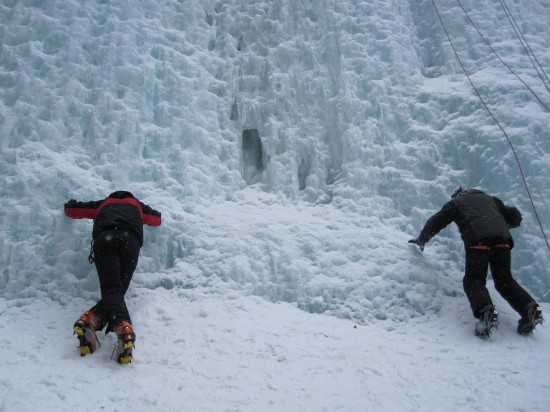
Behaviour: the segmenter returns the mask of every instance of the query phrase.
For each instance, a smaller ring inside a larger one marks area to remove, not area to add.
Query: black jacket
[[[444,205],[440,211],[428,219],[418,238],[421,242],[426,243],[441,230],[454,221],[458,227],[465,246],[482,245],[490,246],[507,242],[512,248],[514,244],[509,228],[518,227],[521,221],[521,214],[517,208],[507,206],[498,198],[475,189],[469,189],[462,191],[450,201]]]
[[[130,192],[124,191],[112,192],[106,199],[96,201],[82,202],[71,200],[64,205],[65,213],[68,217],[76,219],[88,218],[94,220],[92,235],[94,239],[101,232],[112,229],[117,229],[126,230],[136,235],[140,241],[140,245],[143,245],[143,225],[158,226],[161,224],[161,213],[136,199]]]

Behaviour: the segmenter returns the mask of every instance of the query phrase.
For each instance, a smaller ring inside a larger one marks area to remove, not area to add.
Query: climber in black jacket
[[[460,188],[451,196],[451,200],[444,205],[441,210],[429,218],[418,237],[409,241],[419,246],[422,252],[426,243],[440,231],[452,222],[457,223],[465,248],[465,275],[463,281],[463,286],[474,316],[480,320],[476,326],[476,335],[489,336],[491,327],[498,325],[498,316],[486,286],[488,267],[490,267],[496,290],[522,317],[518,322],[517,332],[521,334],[530,334],[538,323],[542,323],[542,311],[531,295],[518,284],[511,274],[511,250],[514,246],[514,241],[508,229],[520,226],[522,218],[517,208],[504,205],[500,199],[475,189],[464,190]]]

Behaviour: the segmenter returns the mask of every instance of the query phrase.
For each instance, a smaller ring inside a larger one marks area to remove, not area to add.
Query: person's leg
[[[136,337],[132,326],[130,317],[124,301],[124,296],[129,286],[138,262],[139,252],[141,246],[137,237],[131,233],[124,231],[119,231],[117,234],[117,248],[119,256],[120,267],[120,290],[125,310],[124,312],[120,311],[113,323],[115,332],[119,342],[118,346],[117,359],[119,363],[130,363],[132,360]]]
[[[140,247],[139,239],[134,235],[125,231],[121,231],[117,239],[118,243],[118,248],[120,259],[120,265],[121,281],[123,288],[123,292],[126,293],[132,278],[138,262]]]
[[[124,300],[124,294],[125,290],[121,279],[120,258],[117,246],[117,231],[105,231],[99,234],[94,241],[94,257],[96,268],[99,278],[101,294],[100,308],[104,311],[105,317],[104,321],[108,323],[107,327],[107,331],[113,330],[118,318],[128,318],[128,312]]]
[[[492,276],[495,284],[495,288],[499,293],[510,305],[510,306],[523,317],[527,305],[535,301],[531,295],[522,287],[517,282],[512,276],[511,271],[511,253],[510,249],[501,247],[496,247],[491,250],[489,259]]]
[[[470,249],[466,249],[465,254],[465,275],[463,279],[463,287],[470,304],[474,317],[479,318],[481,315],[481,310],[486,306],[493,305],[489,292],[486,287],[486,283],[488,266],[489,250]]]
[[[118,266],[117,270],[118,280],[116,288],[116,292],[111,295],[112,303],[111,314],[114,315],[113,322],[113,327],[121,322],[125,320],[132,323],[124,297],[127,291],[137,266],[139,255],[139,251],[141,246],[137,237],[129,232],[119,230],[116,234],[116,247],[118,258]]]

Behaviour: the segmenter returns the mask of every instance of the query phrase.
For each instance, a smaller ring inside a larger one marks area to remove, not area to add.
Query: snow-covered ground
[[[5,0],[0,3],[0,401],[0,411],[108,410],[165,411],[547,411],[550,400],[548,376],[550,328],[544,323],[528,338],[515,333],[518,316],[489,285],[500,315],[500,327],[488,341],[473,335],[474,320],[461,287],[464,253],[456,228],[445,229],[421,251],[406,242],[417,235],[426,219],[441,206],[458,185],[482,188],[523,211],[522,227],[514,230],[513,272],[518,280],[534,295],[550,318],[550,253],[541,230],[550,230],[550,112],[550,95],[513,30],[503,6],[507,6],[546,73],[550,72],[550,4],[545,0],[488,1],[422,0],[217,1],[209,0],[41,1]],[[97,275],[87,259],[92,223],[64,217],[62,204],[69,199],[98,200],[115,190],[128,190],[163,214],[163,226],[145,229],[145,242],[127,301],[138,338],[133,363],[122,367],[110,359],[115,337],[100,335],[103,347],[90,357],[80,358],[72,332],[72,323],[99,298]],[[456,59],[435,10],[434,3],[473,82],[505,130],[516,153],[481,104]],[[506,69],[471,25],[469,16],[499,55],[532,90]],[[515,156],[522,167],[534,204],[528,196]]]
[[[547,366],[550,361],[548,326],[541,327],[530,337],[519,336],[515,331],[515,316],[503,305],[500,327],[487,342],[474,337],[471,316],[462,299],[448,299],[440,313],[401,323],[375,322],[363,325],[330,316],[306,313],[287,303],[270,303],[261,298],[230,291],[191,290],[160,287],[156,289],[133,288],[128,299],[138,336],[134,363],[123,367],[110,359],[115,337],[100,335],[103,346],[91,356],[80,358],[69,327],[87,302],[75,299],[65,305],[46,299],[1,300],[1,350],[0,409],[7,411],[53,411],[63,409],[81,411],[121,411],[130,409],[138,411],[378,411],[547,411],[549,389]],[[550,306],[546,304],[542,307],[548,313]]]

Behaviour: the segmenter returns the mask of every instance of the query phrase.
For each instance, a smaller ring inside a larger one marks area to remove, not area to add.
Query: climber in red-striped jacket
[[[64,206],[65,216],[76,219],[93,219],[92,248],[89,259],[94,262],[98,273],[102,299],[93,307],[84,313],[74,325],[74,331],[79,340],[80,354],[84,356],[94,351],[98,343],[94,332],[106,328],[106,333],[113,331],[117,334],[120,350],[117,360],[121,363],[131,362],[135,339],[130,317],[124,298],[137,265],[140,249],[143,244],[143,225],[161,226],[161,213],[136,199],[129,191],[115,191],[103,200],[82,202],[71,199]]]

